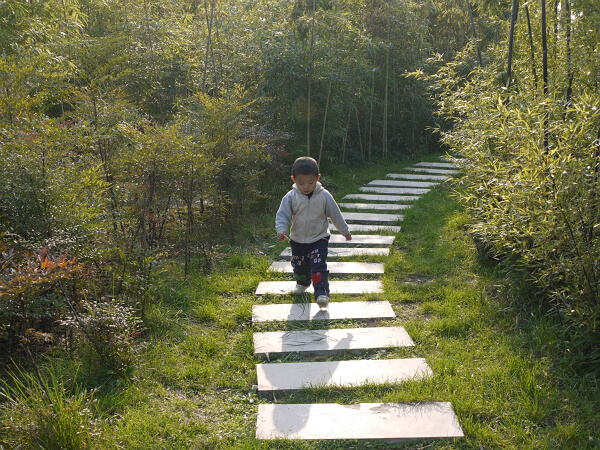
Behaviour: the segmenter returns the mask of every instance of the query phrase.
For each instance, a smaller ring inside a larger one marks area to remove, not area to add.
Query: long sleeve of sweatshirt
[[[344,218],[338,205],[331,194],[325,189],[324,193],[327,199],[326,210],[327,215],[331,220],[333,224],[336,228],[343,236],[347,236],[349,233],[349,228]]]
[[[279,233],[283,232],[288,233],[290,227],[292,222],[293,213],[292,208],[292,196],[295,194],[293,189],[283,197],[279,208],[276,215],[276,232]]]

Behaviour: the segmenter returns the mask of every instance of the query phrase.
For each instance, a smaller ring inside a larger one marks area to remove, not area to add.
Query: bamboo
[[[571,16],[570,0],[564,0],[564,6],[566,21],[566,25],[565,29],[566,35],[566,51],[567,79],[568,84],[566,91],[564,108],[567,109],[571,102],[572,92],[573,76],[574,78],[573,72],[571,52],[571,29],[572,25]],[[563,120],[566,120],[566,111],[563,115]]]
[[[153,42],[150,30],[149,19],[149,13],[148,9],[147,0],[144,0],[144,7],[146,23],[146,28],[148,37],[148,41],[150,52],[154,81],[156,89],[157,98],[161,119],[163,116],[163,110],[162,97],[160,91],[160,85],[158,81],[158,76],[156,66],[156,61],[155,59]]]
[[[311,33],[310,46],[310,65],[308,87],[307,114],[306,120],[307,122],[307,156],[311,156],[310,141],[310,132],[311,102],[311,94],[312,80],[314,68],[314,28],[315,18],[316,0],[313,0],[312,5]]]
[[[543,91],[544,99],[545,101],[549,93],[548,80],[547,36],[546,7],[546,0],[541,0],[542,43],[543,83]],[[548,115],[548,111],[546,111],[543,120],[543,131],[544,135],[543,140],[543,152],[547,155],[549,144]]]
[[[511,19],[510,23],[509,42],[508,54],[507,69],[507,74],[506,85],[507,89],[511,85],[512,69],[513,49],[514,43],[514,31],[518,15],[518,9],[519,5],[518,0],[513,0],[512,3]]]
[[[533,36],[530,17],[528,5],[526,2],[525,6],[525,10],[528,28],[528,33],[530,45],[531,53],[531,64],[535,90],[537,91],[537,76],[535,64],[535,54],[534,47]]]
[[[390,34],[391,22],[390,18],[391,14],[391,4],[389,0],[388,1],[388,12],[387,35],[386,58],[386,65],[384,99],[383,119],[382,142],[382,156],[387,158],[388,150],[388,100],[389,80],[389,76],[390,44]]]
[[[483,66],[482,61],[481,51],[480,49],[479,42],[475,26],[473,14],[470,0],[466,0],[469,15],[471,24],[472,31],[474,39],[476,46],[477,55],[478,59],[478,63],[480,68]]]

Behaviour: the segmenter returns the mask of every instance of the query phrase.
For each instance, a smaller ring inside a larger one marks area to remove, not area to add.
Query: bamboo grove
[[[584,323],[585,335],[598,337],[598,144],[598,93],[600,32],[597,8],[592,0],[537,0],[525,3],[503,0],[296,0],[188,0],[184,1],[8,0],[0,3],[0,220],[1,277],[0,336],[7,348],[57,331],[72,338],[74,329],[91,342],[101,342],[89,317],[122,323],[123,339],[114,351],[97,348],[100,360],[119,359],[110,370],[125,374],[130,360],[125,343],[140,315],[142,319],[162,260],[181,257],[184,277],[193,268],[209,271],[216,244],[223,238],[235,242],[237,229],[250,209],[268,194],[271,182],[287,175],[288,156],[311,154],[325,167],[336,164],[361,165],[380,158],[397,158],[447,148],[463,154],[468,162],[460,193],[473,216],[472,235],[499,260],[519,279],[539,287],[532,296],[545,298],[575,328]]]
[[[429,78],[443,117],[452,123],[443,133],[443,140],[466,158],[465,174],[458,194],[473,217],[469,229],[483,257],[498,264],[506,274],[507,287],[517,304],[537,308],[558,318],[565,330],[565,337],[555,344],[574,367],[594,369],[600,359],[600,301],[599,240],[600,206],[597,195],[600,190],[600,99],[599,90],[600,12],[595,2],[567,0],[557,1],[521,2],[513,0],[510,7],[510,22],[504,24],[508,33],[503,43],[485,50],[483,60],[477,65],[473,47],[449,64],[435,63],[442,68]]]

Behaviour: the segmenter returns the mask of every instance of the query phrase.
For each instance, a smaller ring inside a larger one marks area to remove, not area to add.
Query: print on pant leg
[[[311,268],[315,299],[322,295],[329,295],[329,289],[327,263],[328,245],[328,240],[324,239],[313,244],[309,254],[310,258]]]
[[[291,261],[293,269],[293,273],[294,277],[298,283],[302,285],[309,286],[310,284],[310,280],[309,276],[310,272],[310,267],[307,258],[303,256],[297,255],[293,255]]]
[[[312,273],[312,279],[314,291],[315,299],[322,295],[329,295],[328,271],[319,271]]]

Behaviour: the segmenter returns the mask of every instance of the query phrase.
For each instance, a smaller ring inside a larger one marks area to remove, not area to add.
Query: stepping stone
[[[365,222],[395,222],[403,220],[403,216],[395,214],[369,213],[355,213],[342,211],[342,215],[346,221]]]
[[[332,244],[364,245],[392,245],[395,239],[395,236],[375,235],[352,235],[352,241],[346,241],[345,237],[339,234],[335,235],[331,235],[329,243]]]
[[[342,262],[328,261],[327,266],[330,274],[360,274],[375,275],[384,273],[384,263],[353,262]],[[293,269],[291,265],[290,261],[276,261],[271,264],[270,269],[277,272],[293,273]]]
[[[421,172],[431,174],[444,174],[451,175],[458,174],[461,172],[458,170],[444,169],[440,169],[421,167],[412,167],[407,169],[413,171],[417,172]]]
[[[335,280],[330,282],[330,294],[343,294],[356,295],[372,293],[383,293],[383,287],[382,282],[378,280],[358,281],[347,281]],[[296,283],[295,281],[268,281],[264,282],[260,282],[255,293],[257,295],[274,294],[279,295],[285,295],[293,293]],[[311,285],[306,291],[307,294],[311,294],[315,291]]]
[[[440,184],[438,182],[414,181],[390,180],[373,180],[366,185],[369,186],[375,186],[392,187],[415,188],[431,188]]]
[[[357,194],[349,194],[342,198],[345,200],[354,200],[375,201],[392,202],[396,201],[398,202],[411,201],[415,201],[419,200],[420,196],[405,196],[391,195]]]
[[[311,387],[354,387],[369,383],[370,384],[400,383],[407,380],[418,380],[432,375],[432,371],[423,358],[408,358],[406,359],[361,360],[292,363],[257,364],[258,386],[258,392],[266,392],[284,390],[299,390]]]
[[[389,302],[387,301],[354,301],[350,302],[331,302],[327,309],[320,309],[315,302],[283,304],[253,305],[252,312],[252,319],[253,323],[258,323],[276,321],[299,321],[322,320],[370,319],[391,319],[395,318],[395,314]]]
[[[349,247],[341,248],[329,247],[328,252],[328,258],[334,258],[349,257],[361,255],[366,255],[385,256],[389,255],[389,248],[375,247],[367,247],[363,248],[359,247]],[[290,259],[292,255],[291,247],[287,247],[289,248],[284,249],[280,255],[280,259]]]
[[[394,233],[398,233],[401,231],[401,227],[399,226],[379,225],[375,224],[354,224],[350,223],[348,225],[351,233],[358,232],[374,232],[389,231]],[[336,228],[330,224],[329,229],[334,232],[338,232]]]
[[[256,439],[268,439],[341,440],[382,440],[391,443],[417,439],[462,438],[464,434],[449,402],[420,402],[413,404],[387,403],[366,403],[354,405],[326,404],[262,404],[258,406]]]
[[[374,327],[370,328],[333,329],[317,330],[304,330],[273,332],[253,333],[255,355],[277,354],[295,352],[302,353],[328,353],[336,351],[374,349],[414,346],[413,342],[403,327]]]
[[[447,162],[420,162],[414,165],[420,167],[434,168],[441,169],[460,169],[458,168],[460,167],[453,163]]]
[[[411,205],[391,204],[375,204],[353,203],[338,203],[341,208],[355,209],[362,210],[381,210],[390,211],[407,209],[411,207]]]
[[[431,189],[407,188],[395,188],[377,187],[373,187],[368,186],[364,187],[360,187],[359,190],[362,192],[367,192],[379,194],[405,195],[422,195],[427,193]],[[435,170],[434,168],[429,170]]]
[[[443,175],[438,175],[416,174],[407,174],[387,173],[386,177],[394,179],[417,180],[427,180],[438,181],[442,182],[451,178]]]

